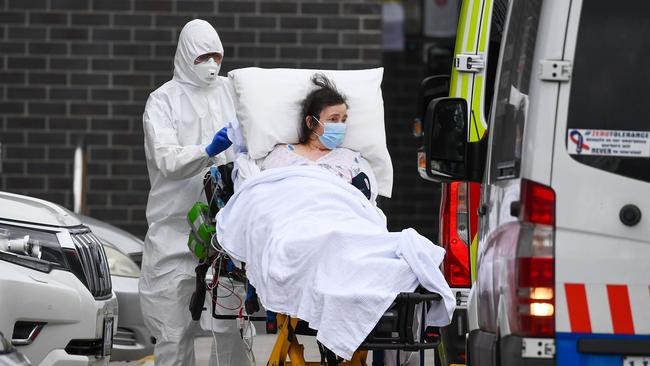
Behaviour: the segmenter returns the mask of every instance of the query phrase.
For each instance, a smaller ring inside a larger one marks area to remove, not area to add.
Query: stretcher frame
[[[321,348],[321,361],[306,361],[304,355],[304,346],[297,340],[297,335],[303,335],[316,336],[316,331],[309,328],[307,323],[297,318],[282,314],[277,314],[278,331],[275,343],[266,365],[275,366],[365,366],[369,350],[400,350],[412,352],[420,351],[422,361],[424,350],[436,348],[440,342],[439,329],[432,327],[425,327],[425,316],[428,303],[441,301],[441,296],[419,287],[412,293],[400,293],[391,306],[382,316],[374,328],[349,361],[340,360],[335,356],[326,361]],[[216,314],[216,304],[212,303],[212,317],[216,319],[233,319],[244,318],[250,321],[267,320],[262,317],[227,315]],[[420,335],[416,338],[417,330],[414,326],[417,305],[421,304]],[[199,272],[200,265],[197,269],[197,290],[206,284],[201,284],[199,278],[204,278],[207,270],[205,266]],[[207,174],[204,183],[206,190],[206,196],[213,197],[216,187],[207,187],[210,179]],[[232,180],[225,182],[227,194],[232,194]],[[219,166],[220,170],[225,170],[223,175],[230,176],[227,166]],[[211,210],[218,211],[213,202],[208,202]],[[192,316],[200,315],[200,311],[196,314],[196,308]],[[225,197],[225,202],[230,197]],[[200,299],[196,304],[201,304]]]

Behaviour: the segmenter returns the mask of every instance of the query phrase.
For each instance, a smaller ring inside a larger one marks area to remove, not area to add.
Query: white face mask
[[[218,79],[218,75],[221,65],[215,62],[212,57],[205,62],[194,65],[194,70],[199,79],[204,82],[207,86],[211,86],[215,84]]]

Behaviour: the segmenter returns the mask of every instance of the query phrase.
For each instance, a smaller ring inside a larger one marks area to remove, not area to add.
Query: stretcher
[[[441,296],[419,287],[412,293],[400,293],[349,361],[343,360],[321,344],[318,344],[321,357],[319,361],[307,361],[304,357],[304,347],[296,336],[316,336],[317,331],[310,328],[308,322],[283,314],[276,314],[277,334],[275,343],[267,362],[267,366],[313,366],[318,365],[335,366],[359,366],[366,365],[368,352],[378,350],[397,350],[397,356],[399,361],[399,351],[420,352],[420,364],[424,365],[424,350],[436,348],[439,343],[439,333],[436,327],[424,327],[427,308],[431,302],[441,301]],[[233,183],[231,179],[232,163],[212,170],[206,176],[204,182],[208,204],[196,204],[188,214],[188,221],[192,230],[188,242],[188,246],[201,262],[197,268],[197,288],[192,297],[190,308],[193,318],[198,321],[204,308],[204,301],[209,286],[204,282],[206,274],[216,261],[212,260],[217,255],[225,255],[221,251],[217,240],[213,239],[214,231],[210,227],[218,211],[228,200],[233,193]],[[252,315],[260,308],[254,290],[249,292],[243,308],[238,315],[224,315],[218,314],[216,302],[212,302],[212,317],[216,319],[235,319],[253,321],[266,321],[267,317],[256,317]],[[219,274],[229,276],[235,280],[245,282],[245,263],[242,269],[229,265],[224,265],[229,261],[221,259],[219,267],[214,270]],[[217,296],[215,287],[212,295]]]
[[[320,344],[321,361],[309,362],[304,359],[304,347],[298,340],[297,335],[316,336],[316,331],[310,328],[307,323],[295,318],[281,314],[277,314],[278,328],[278,333],[274,347],[268,360],[267,366],[291,365],[296,366],[336,365],[345,366],[359,366],[366,365],[368,351],[377,350],[421,351],[421,363],[424,362],[424,350],[434,348],[439,344],[439,337],[438,330],[431,327],[417,335],[417,321],[413,318],[419,314],[423,315],[420,324],[424,324],[425,305],[420,312],[416,312],[417,305],[432,301],[439,301],[441,296],[421,290],[411,293],[400,293],[393,304],[385,313],[366,339],[355,353],[350,361],[345,361],[335,355]]]

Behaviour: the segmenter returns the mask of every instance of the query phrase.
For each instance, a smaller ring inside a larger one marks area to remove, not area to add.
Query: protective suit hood
[[[189,85],[202,88],[207,87],[209,85],[196,74],[194,66],[194,60],[199,56],[209,53],[218,53],[224,56],[224,49],[218,34],[216,30],[206,21],[200,19],[196,19],[187,23],[183,28],[180,33],[174,61],[174,74],[173,79],[185,85]]]

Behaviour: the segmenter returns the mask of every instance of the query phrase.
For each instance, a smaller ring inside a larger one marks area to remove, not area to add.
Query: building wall
[[[176,40],[182,25],[194,18],[209,20],[218,31],[225,46],[224,71],[247,66],[343,69],[372,67],[382,65],[381,2],[377,0],[286,0],[0,0],[0,189],[43,198],[72,208],[72,163],[74,147],[80,137],[84,139],[88,155],[88,182],[87,213],[143,236],[146,230],[145,209],[149,185],[144,158],[141,117],[148,94],[171,77]],[[390,148],[396,168],[396,197],[384,204],[393,230],[411,226],[429,231],[431,205],[423,206],[419,195],[421,183],[415,170],[415,152],[408,138],[410,113],[416,93],[413,89],[421,75],[398,61],[388,64],[384,87]]]
[[[381,206],[388,218],[389,228],[392,232],[411,227],[437,243],[438,227],[438,215],[440,196],[440,184],[424,180],[418,175],[416,158],[418,148],[418,144],[412,133],[412,122],[416,114],[417,106],[418,87],[421,80],[428,75],[418,50],[415,55],[397,52],[384,53],[383,64],[385,71],[382,89],[385,105],[385,116],[388,146],[394,166],[394,186],[392,199],[381,201]]]

